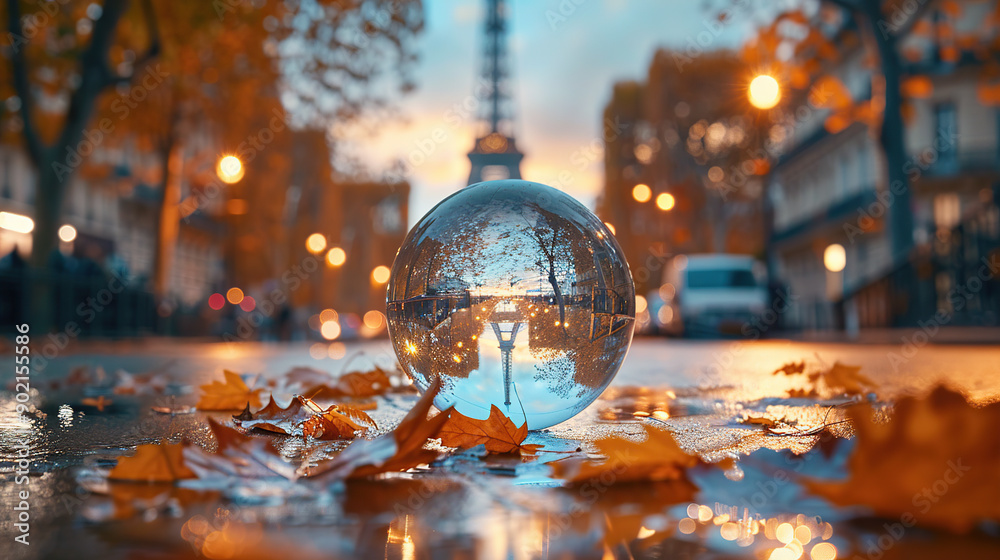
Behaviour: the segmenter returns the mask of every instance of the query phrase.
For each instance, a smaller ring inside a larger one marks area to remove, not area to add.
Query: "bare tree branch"
[[[14,41],[25,41],[21,25],[20,0],[8,0],[8,28],[10,35],[12,53],[12,63],[14,86],[20,100],[20,113],[22,120],[23,135],[29,157],[36,166],[40,164],[46,148],[36,129],[32,112],[33,103],[25,53],[25,44],[17,45]]]
[[[104,77],[106,85],[128,84],[138,74],[144,66],[160,54],[162,43],[158,24],[154,8],[150,0],[143,0],[143,11],[150,38],[150,43],[144,53],[137,58],[136,62],[133,66],[133,72],[127,76],[121,76],[114,72],[109,66],[106,57],[103,61],[103,67]]]

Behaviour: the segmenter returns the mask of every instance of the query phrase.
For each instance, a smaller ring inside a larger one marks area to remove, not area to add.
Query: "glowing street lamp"
[[[652,195],[652,191],[648,185],[640,183],[635,186],[632,191],[632,195],[634,199],[638,202],[643,203],[649,201]]]
[[[318,254],[326,248],[327,242],[325,236],[320,233],[313,233],[306,238],[306,247],[309,252],[313,254]]]
[[[346,262],[346,252],[341,247],[333,247],[327,252],[326,259],[329,266],[334,267],[338,267],[342,265]]]
[[[765,110],[770,109],[777,105],[781,97],[780,87],[776,79],[769,75],[763,74],[755,77],[750,83],[748,90],[748,95],[750,103],[756,108]]]
[[[676,204],[675,197],[669,193],[662,193],[657,196],[656,200],[656,204],[659,209],[665,211],[669,211],[673,209]]]
[[[232,155],[228,155],[221,158],[218,162],[216,172],[219,179],[228,184],[234,184],[241,180],[245,174],[245,170],[241,161],[238,157]]]
[[[843,271],[846,265],[846,253],[845,249],[842,245],[834,243],[828,246],[824,252],[824,264],[827,270],[831,272],[839,272]]]

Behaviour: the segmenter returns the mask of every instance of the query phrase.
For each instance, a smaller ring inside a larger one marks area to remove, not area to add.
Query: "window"
[[[956,171],[957,163],[957,112],[955,104],[950,102],[935,104],[936,135],[932,145],[938,145],[943,146],[937,156],[937,162],[941,172],[952,173]]]

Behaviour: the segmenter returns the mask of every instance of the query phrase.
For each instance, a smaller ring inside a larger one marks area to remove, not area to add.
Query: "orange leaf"
[[[995,434],[1000,421],[1000,402],[979,408],[969,404],[961,394],[939,386],[925,398],[908,397],[898,400],[889,422],[876,420],[869,405],[857,405],[850,412],[857,440],[848,464],[849,478],[843,481],[806,480],[805,484],[812,491],[836,504],[869,506],[878,516],[964,533],[973,529],[981,519],[1000,520],[1000,443]]]
[[[451,412],[451,408],[428,419],[427,415],[440,388],[440,380],[435,380],[397,427],[391,432],[373,440],[356,440],[336,457],[313,468],[300,469],[300,473],[313,476],[321,474],[328,477],[345,478],[362,478],[388,472],[400,472],[432,461],[438,457],[438,452],[424,448],[428,440],[437,437]]]
[[[597,448],[605,458],[596,460],[578,457],[571,457],[550,463],[554,469],[554,476],[575,483],[599,478],[603,481],[608,479],[614,482],[675,480],[686,480],[686,469],[694,466],[699,463],[699,459],[680,448],[670,432],[665,430],[654,429],[643,425],[647,438],[643,443],[616,436],[611,436],[595,441]]]
[[[225,382],[214,381],[208,384],[201,385],[202,394],[196,406],[200,410],[239,410],[247,403],[255,407],[260,406],[260,396],[261,388],[250,390],[238,374],[228,370],[224,370]]]
[[[442,444],[446,446],[467,449],[484,443],[488,453],[510,453],[520,450],[528,432],[526,422],[518,427],[497,407],[493,404],[488,418],[483,420],[468,417],[456,411],[452,411],[450,419],[443,426],[440,433]]]
[[[139,445],[134,456],[128,457],[120,457],[117,464],[112,470],[109,476],[110,480],[123,480],[149,482],[173,482],[180,479],[195,478],[195,474],[185,465],[183,455],[183,444],[171,444],[163,442],[157,444],[149,444]]]

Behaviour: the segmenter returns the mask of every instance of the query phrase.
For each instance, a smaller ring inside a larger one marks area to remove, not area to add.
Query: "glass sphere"
[[[632,340],[635,311],[634,284],[622,251],[609,229],[588,209],[568,195],[545,185],[518,180],[478,182],[448,197],[431,210],[409,232],[393,264],[387,295],[388,329],[400,364],[422,392],[438,377],[442,385],[434,404],[442,410],[450,406],[467,416],[485,420],[494,404],[518,426],[527,422],[529,429],[543,429],[572,417],[597,398],[617,373]]]

